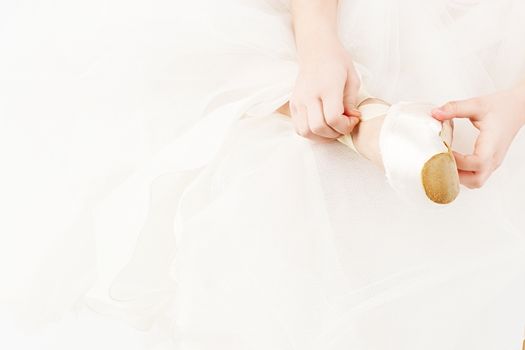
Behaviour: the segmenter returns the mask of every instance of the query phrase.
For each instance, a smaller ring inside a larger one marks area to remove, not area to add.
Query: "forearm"
[[[322,52],[322,49],[328,45],[339,45],[337,29],[337,22],[338,0],[292,0],[292,5],[291,7],[293,19],[293,25],[299,61],[305,60]]]

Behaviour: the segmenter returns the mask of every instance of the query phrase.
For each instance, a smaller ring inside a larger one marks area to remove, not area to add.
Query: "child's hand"
[[[350,57],[344,48],[338,42],[332,43],[324,42],[309,53],[302,55],[300,61],[300,70],[290,102],[291,115],[296,132],[300,135],[312,140],[323,141],[335,139],[343,135],[350,134],[359,121],[360,113],[356,107],[357,94],[360,87],[360,81]]]
[[[475,149],[473,155],[465,155],[454,152],[458,168],[461,183],[470,188],[480,188],[489,177],[501,164],[516,134],[525,123],[525,89],[519,87],[514,89],[467,100],[450,102],[439,108],[432,111],[433,116],[437,119],[442,121],[454,118],[469,118],[475,127],[481,131],[475,144]]]

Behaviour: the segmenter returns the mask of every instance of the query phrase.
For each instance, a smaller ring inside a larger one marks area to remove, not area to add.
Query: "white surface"
[[[511,350],[521,339],[525,313],[523,209],[523,132],[517,140],[505,164],[482,191],[463,191],[454,205],[433,213],[404,206],[386,183],[382,174],[340,145],[312,145],[294,135],[288,121],[270,113],[289,96],[297,71],[289,16],[281,1],[89,1],[2,1],[0,10],[0,191],[0,274],[1,278],[0,301],[29,322],[43,323],[58,318],[88,294],[83,302],[106,316],[84,314],[77,320],[70,317],[27,339],[19,327],[6,326],[0,341],[27,347],[143,348],[142,335],[106,318],[112,316],[143,328],[158,327],[153,343],[172,335],[180,349],[297,349],[494,350]],[[371,93],[394,103],[400,100],[425,100],[435,104],[504,87],[525,73],[525,50],[522,45],[524,1],[480,1],[480,7],[451,16],[446,1],[343,1],[341,36],[357,61],[368,69],[362,76]],[[457,144],[466,148],[473,133],[463,132]]]

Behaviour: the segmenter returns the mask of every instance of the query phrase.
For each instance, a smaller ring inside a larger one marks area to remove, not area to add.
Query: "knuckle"
[[[456,101],[450,101],[445,104],[445,109],[451,112],[453,112],[457,111],[458,102]]]
[[[298,135],[306,138],[310,135],[309,130],[300,128],[296,128],[296,132]]]
[[[343,100],[339,101],[338,94],[330,94],[326,95],[322,98],[324,114],[326,119],[334,119],[344,114],[344,109]]]
[[[493,165],[494,163],[493,159],[486,157],[483,158],[477,161],[477,165],[480,170],[483,171],[489,170]]]
[[[301,110],[303,109],[303,104],[297,100],[292,98],[291,100],[290,98],[290,110],[292,117],[299,115]]]
[[[304,127],[302,123],[294,122],[293,125],[295,131],[298,135],[303,137],[307,137],[308,135],[309,130],[305,127]]]
[[[326,116],[326,120],[328,124],[329,125],[333,127],[334,126],[340,125],[341,120],[340,120],[342,112],[341,114],[334,113]]]
[[[483,170],[487,168],[491,161],[486,157],[481,157],[474,155],[472,156],[468,156],[464,159],[472,166],[473,170],[478,171]]]
[[[474,106],[478,108],[481,108],[483,105],[483,100],[480,98],[474,98],[471,100],[473,105]]]
[[[482,171],[488,168],[487,163],[483,160],[477,160],[473,161],[473,167],[475,171]]]
[[[486,98],[482,97],[475,97],[473,101],[475,109],[476,109],[478,114],[481,116],[485,114],[489,109],[490,107],[489,103]]]
[[[344,107],[342,103],[338,105],[333,107],[333,112],[328,114],[330,115],[327,117],[335,120],[337,120],[337,118],[344,114]]]
[[[310,126],[310,130],[315,134],[323,134],[326,130],[326,126],[320,123],[316,123]]]

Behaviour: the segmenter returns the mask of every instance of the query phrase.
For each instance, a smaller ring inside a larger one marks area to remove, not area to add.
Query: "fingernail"
[[[447,115],[447,116],[452,114],[448,111],[447,111],[441,107],[437,108],[435,108],[430,112],[433,114]]]
[[[447,112],[439,107],[440,108],[435,108],[431,110],[431,113],[434,114],[447,114]]]
[[[443,118],[447,119],[446,118],[450,117],[449,113],[441,109],[437,108],[431,111],[431,116],[439,120],[442,120]]]

